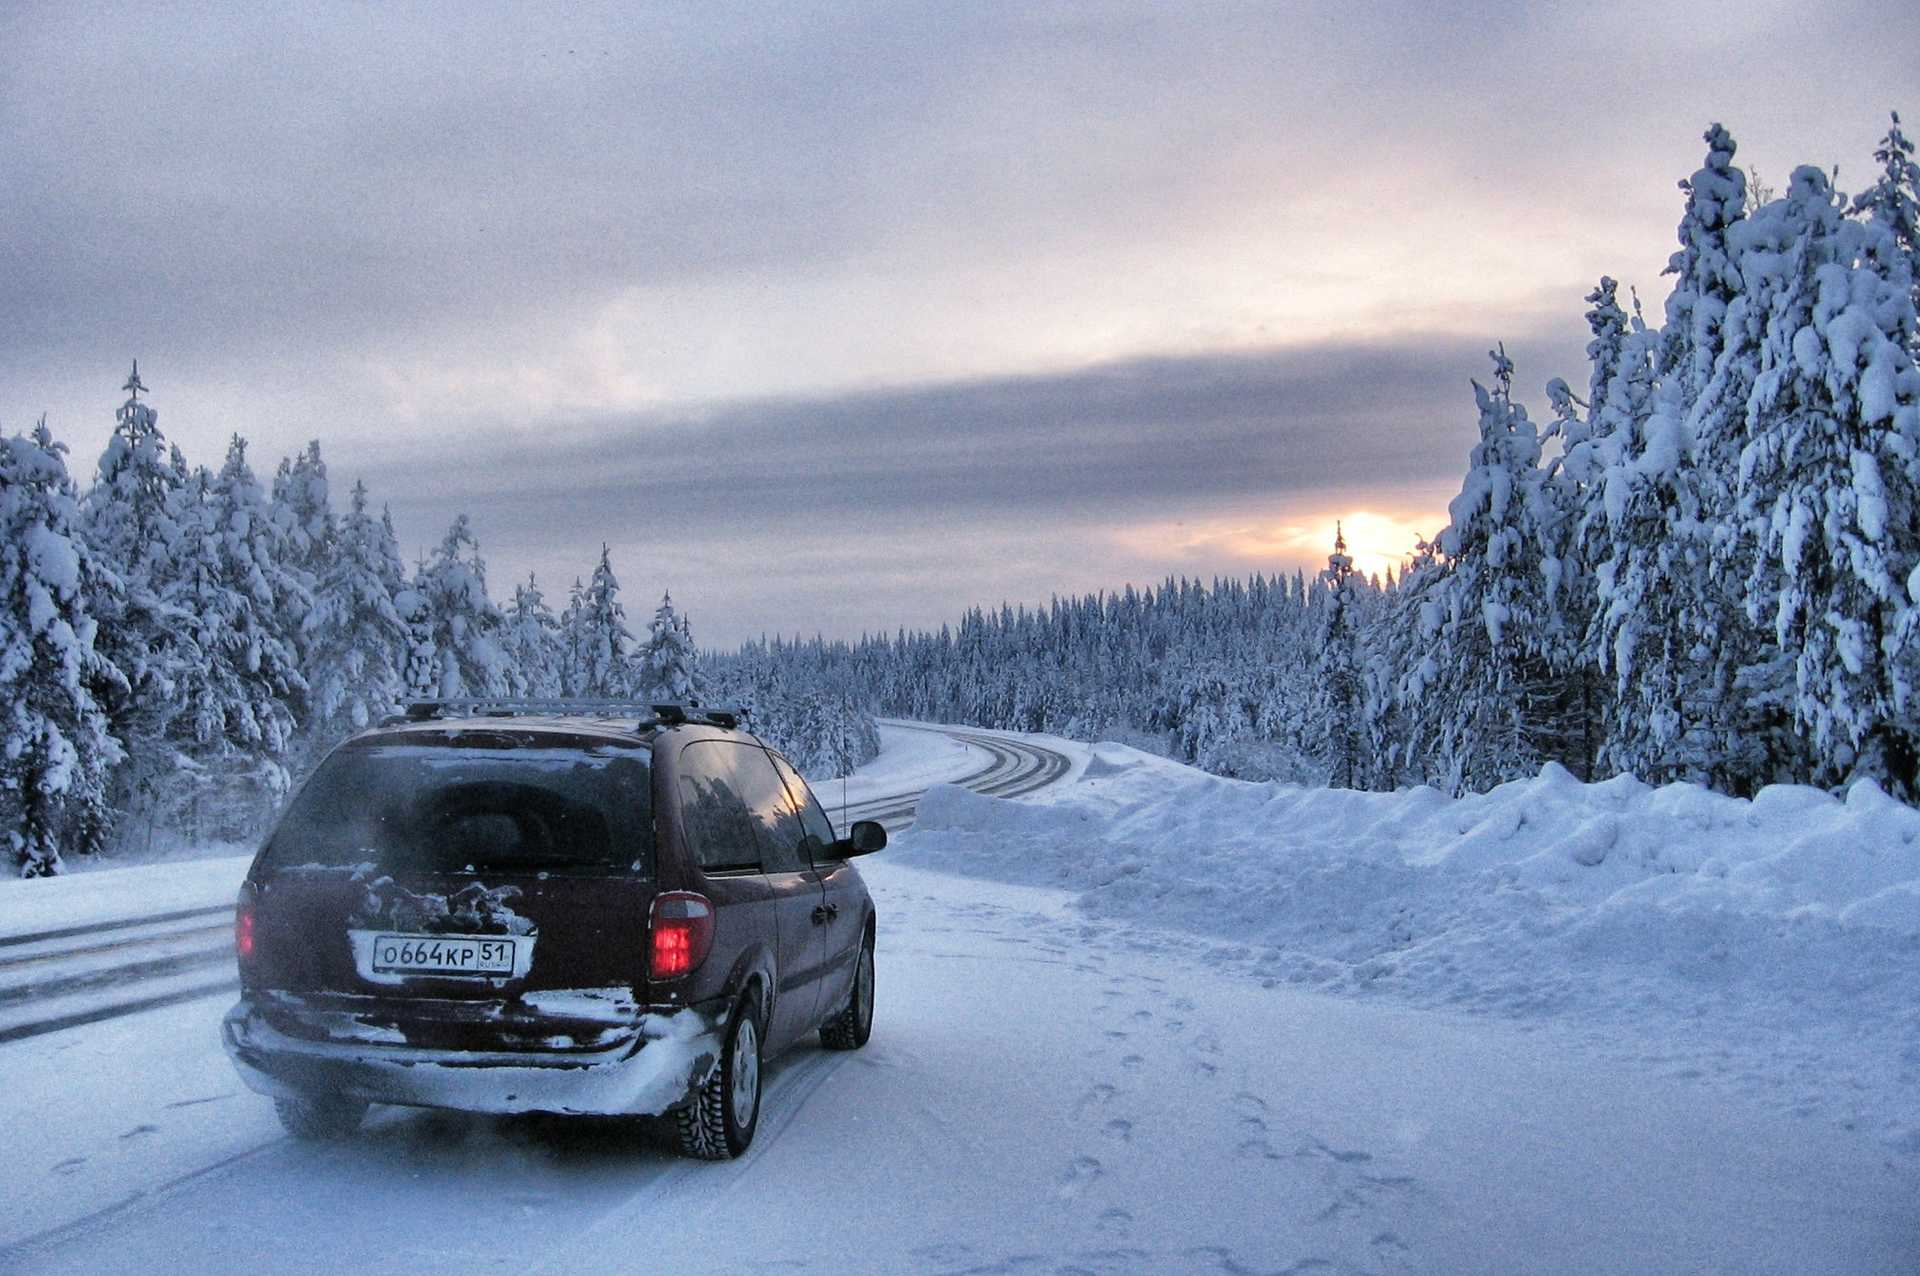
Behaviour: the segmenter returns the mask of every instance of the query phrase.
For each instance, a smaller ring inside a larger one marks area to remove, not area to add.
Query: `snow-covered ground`
[[[851,1056],[802,1046],[773,1069],[759,1139],[743,1161],[713,1166],[674,1160],[655,1131],[623,1124],[381,1111],[356,1143],[318,1148],[283,1140],[267,1104],[239,1086],[214,1036],[223,999],[195,1002],[0,1046],[0,1142],[11,1158],[0,1262],[6,1272],[557,1271],[1054,1273],[1327,1272],[1912,1273],[1920,1252],[1920,1156],[1913,1144],[1915,923],[1896,903],[1915,878],[1912,812],[1792,790],[1746,805],[1683,791],[1579,786],[1553,775],[1475,799],[1314,793],[1224,782],[1105,745],[1042,800],[1003,802],[936,788],[916,830],[862,866],[880,906],[880,988],[873,1043]],[[925,780],[938,765],[893,750],[885,762]]]
[[[1779,1108],[1865,1131],[1907,1155],[1920,1150],[1920,813],[1862,783],[1842,799],[1806,787],[1774,786],[1747,802],[1683,784],[1654,789],[1626,777],[1588,786],[1551,765],[1539,777],[1454,801],[1431,789],[1386,794],[1237,783],[1112,744],[1096,746],[1079,782],[1012,804],[942,786],[928,794],[900,862],[1070,890],[1078,914],[1105,923],[1178,928],[1213,941],[1191,949],[1200,959],[1271,983],[1490,1014],[1566,1034],[1660,1074],[1741,1088]]]

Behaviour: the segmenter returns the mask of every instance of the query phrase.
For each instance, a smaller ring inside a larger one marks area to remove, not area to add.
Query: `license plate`
[[[511,938],[489,938],[394,934],[379,934],[374,937],[372,947],[372,969],[377,973],[402,974],[442,974],[509,975],[514,971],[516,941]]]

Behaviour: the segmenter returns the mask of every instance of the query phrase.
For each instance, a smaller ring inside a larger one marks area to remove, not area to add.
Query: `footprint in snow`
[[[1120,1061],[1123,1066],[1132,1069],[1136,1069],[1143,1065],[1145,1061],[1144,1056],[1137,1054],[1126,1054]]]
[[[155,1125],[143,1123],[124,1133],[119,1136],[122,1141],[129,1140],[144,1135],[157,1133],[159,1128]]]
[[[1104,1231],[1116,1234],[1124,1233],[1133,1221],[1133,1216],[1126,1210],[1116,1207],[1111,1207],[1102,1211],[1098,1219],[1098,1226]]]
[[[1103,1167],[1097,1159],[1087,1156],[1080,1156],[1071,1161],[1059,1178],[1055,1196],[1063,1200],[1075,1199],[1103,1174]]]
[[[88,1158],[84,1157],[75,1157],[61,1161],[51,1167],[54,1172],[69,1175],[76,1173],[80,1166],[84,1165]]]
[[[1090,1088],[1076,1103],[1076,1115],[1084,1116],[1091,1110],[1104,1105],[1112,1099],[1117,1092],[1116,1086],[1105,1083],[1099,1083]]]
[[[1108,1138],[1117,1142],[1126,1142],[1130,1141],[1134,1123],[1126,1119],[1116,1118],[1106,1122],[1102,1129],[1102,1133]]]
[[[1257,1095],[1248,1091],[1242,1091],[1235,1094],[1232,1101],[1236,1110],[1247,1116],[1257,1116],[1265,1114],[1268,1110],[1268,1104]]]

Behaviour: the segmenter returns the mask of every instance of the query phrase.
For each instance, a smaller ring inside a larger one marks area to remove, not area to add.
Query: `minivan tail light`
[[[256,951],[256,902],[254,890],[250,884],[241,888],[236,904],[234,919],[234,939],[236,958],[243,967],[250,964]]]
[[[714,907],[704,896],[691,892],[667,892],[654,897],[651,913],[649,978],[656,980],[672,979],[691,973],[701,965],[711,949],[714,925]]]

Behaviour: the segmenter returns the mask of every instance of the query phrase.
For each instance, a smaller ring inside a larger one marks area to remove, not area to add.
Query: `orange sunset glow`
[[[1447,520],[1442,512],[1393,515],[1365,509],[1315,511],[1293,519],[1265,521],[1256,519],[1165,522],[1127,528],[1116,535],[1121,544],[1134,551],[1197,557],[1224,555],[1245,562],[1248,571],[1261,571],[1323,568],[1334,543],[1337,525],[1342,530],[1357,570],[1370,577],[1400,570],[1411,557],[1418,538],[1434,536]]]

